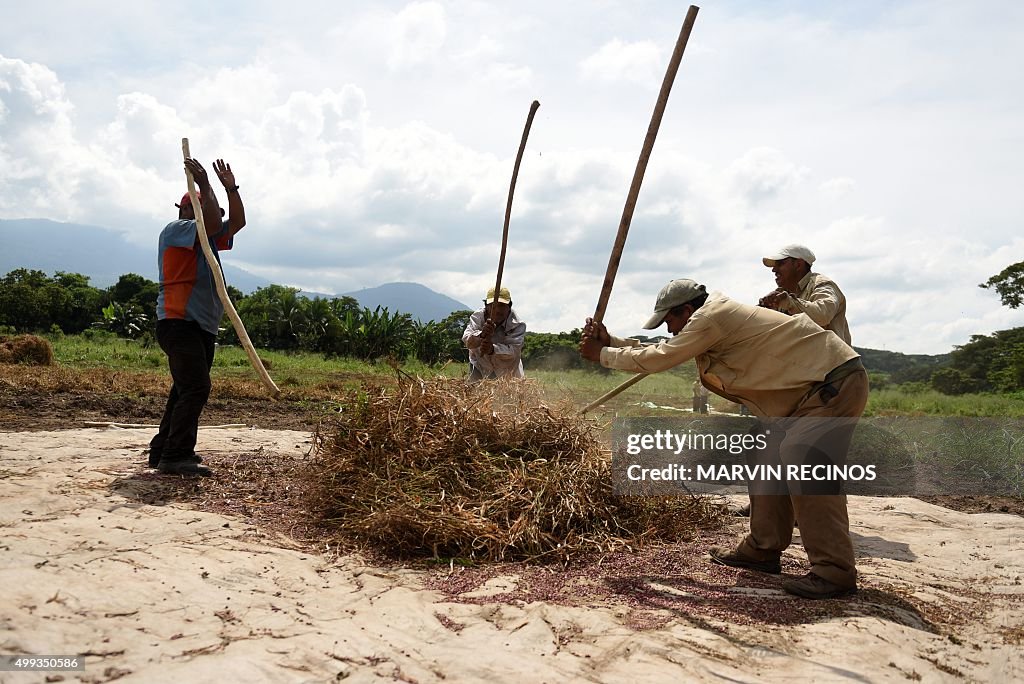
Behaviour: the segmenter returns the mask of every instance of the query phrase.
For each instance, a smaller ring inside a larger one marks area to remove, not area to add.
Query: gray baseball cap
[[[777,261],[787,258],[795,258],[804,260],[809,265],[813,264],[815,260],[815,255],[810,249],[803,245],[797,244],[791,244],[783,247],[773,254],[762,258],[763,264],[768,267],[773,267]]]
[[[642,328],[647,329],[654,329],[660,326],[669,311],[698,297],[706,294],[706,287],[690,279],[677,279],[671,281],[659,292],[653,314]]]

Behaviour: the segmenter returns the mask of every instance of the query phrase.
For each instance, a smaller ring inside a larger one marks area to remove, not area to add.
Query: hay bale
[[[346,540],[360,543],[399,557],[427,555],[495,560],[562,559],[581,551],[601,551],[634,546],[653,539],[672,540],[685,537],[720,514],[720,507],[703,498],[617,497],[612,494],[609,455],[603,451],[592,424],[582,420],[568,407],[562,410],[544,405],[539,388],[528,381],[500,381],[468,385],[460,380],[414,378],[395,387],[366,386],[348,393],[342,412],[321,424],[314,435],[314,450],[304,476],[309,505],[321,525]]]
[[[33,335],[15,335],[13,336],[0,336],[0,363],[48,366],[55,365],[52,345],[44,338]]]

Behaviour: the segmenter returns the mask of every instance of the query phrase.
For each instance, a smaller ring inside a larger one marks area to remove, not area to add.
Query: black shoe
[[[157,466],[157,470],[162,473],[167,474],[206,476],[212,476],[212,471],[208,468],[190,460],[179,460],[173,461],[161,460]]]
[[[710,550],[709,554],[713,562],[723,565],[751,570],[771,574],[781,574],[781,565],[779,559],[763,561],[758,561],[742,555],[735,551],[731,551],[715,547]]]
[[[159,451],[154,454],[151,450],[148,457],[148,466],[151,468],[157,468],[161,459],[161,455]],[[189,456],[186,456],[183,461],[191,463],[200,463],[203,461],[202,457],[194,453]]]
[[[790,594],[810,599],[826,599],[837,598],[854,594],[857,590],[856,586],[850,587],[845,587],[833,583],[813,573],[809,573],[800,579],[783,582],[783,589]]]

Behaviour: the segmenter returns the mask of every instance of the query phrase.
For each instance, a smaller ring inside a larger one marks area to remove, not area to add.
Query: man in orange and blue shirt
[[[157,341],[167,356],[173,383],[158,433],[150,442],[149,465],[164,473],[188,475],[210,475],[211,471],[200,464],[201,459],[195,452],[199,419],[211,391],[210,369],[213,362],[216,338],[223,313],[223,306],[216,292],[214,277],[199,242],[198,223],[187,192],[178,205],[179,217],[167,225],[160,234],[158,260],[160,274],[156,331]],[[245,212],[230,165],[219,159],[214,163],[214,169],[227,193],[229,206],[228,220],[222,221],[223,214],[206,172],[198,161],[186,158],[185,165],[199,189],[198,197],[210,246],[219,263],[219,251],[232,249],[234,236],[245,224]]]

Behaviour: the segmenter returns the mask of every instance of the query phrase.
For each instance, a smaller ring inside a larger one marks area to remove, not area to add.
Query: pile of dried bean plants
[[[36,365],[41,366],[54,366],[54,356],[52,347],[49,341],[44,338],[33,335],[14,335],[10,336],[0,335],[0,363]]]
[[[314,449],[306,470],[308,503],[320,526],[341,538],[399,557],[434,556],[498,561],[521,560],[565,560],[578,553],[631,549],[653,540],[672,541],[686,538],[721,514],[721,507],[705,497],[616,497],[612,492],[609,454],[602,450],[594,424],[578,416],[573,408],[545,406],[540,388],[528,381],[504,380],[469,385],[460,380],[407,378],[395,386],[365,386],[348,394],[339,413],[323,422],[314,435]]]

